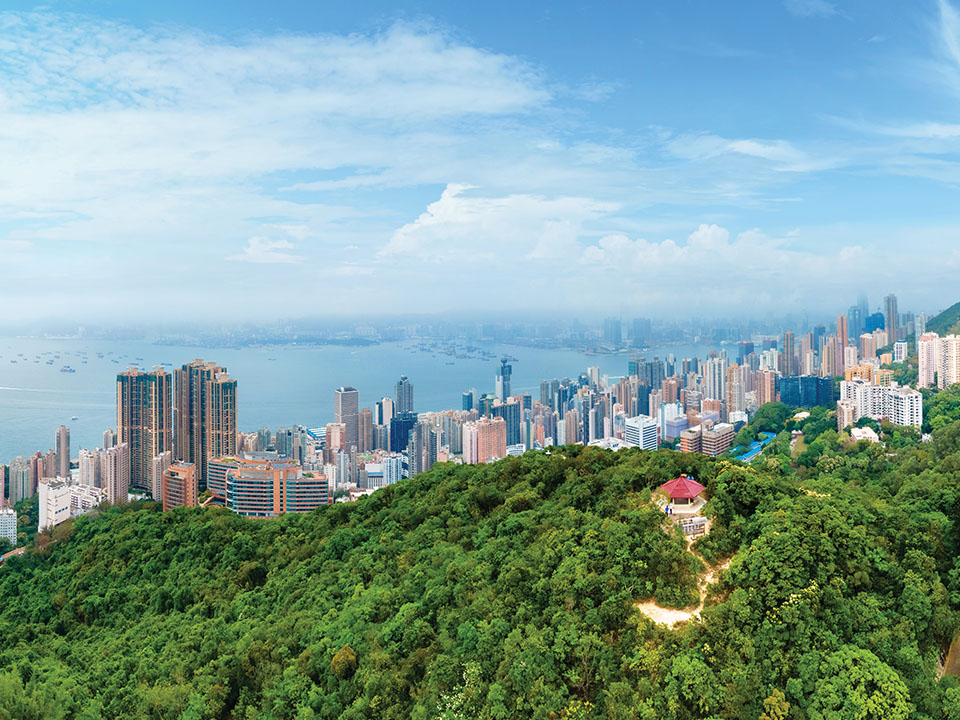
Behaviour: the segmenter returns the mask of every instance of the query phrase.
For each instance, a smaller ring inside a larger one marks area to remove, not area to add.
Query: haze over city
[[[0,294],[10,320],[231,320],[359,313],[507,312],[693,314],[827,313],[863,288],[896,293],[904,306],[931,313],[950,305],[960,258],[956,239],[960,85],[960,15],[950,2],[890,3],[789,0],[736,4],[488,4],[471,8],[424,1],[399,10],[382,3],[352,2],[349,8],[287,2],[269,4],[61,2],[37,9],[32,3],[10,2],[0,19],[0,255],[6,276]]]

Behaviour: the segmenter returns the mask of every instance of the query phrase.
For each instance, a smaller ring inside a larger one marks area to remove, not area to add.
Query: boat
[[[77,416],[73,416],[69,419],[71,419],[71,421],[75,421],[79,419],[78,418]]]

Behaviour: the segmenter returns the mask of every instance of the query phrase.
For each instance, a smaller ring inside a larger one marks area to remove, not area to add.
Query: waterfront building
[[[67,479],[70,475],[70,431],[66,426],[60,425],[56,433],[56,474]]]

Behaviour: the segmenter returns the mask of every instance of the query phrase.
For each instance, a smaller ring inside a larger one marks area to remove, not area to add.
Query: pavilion
[[[691,477],[685,474],[660,486],[659,490],[667,495],[672,505],[684,505],[703,504],[699,496],[706,488]]]

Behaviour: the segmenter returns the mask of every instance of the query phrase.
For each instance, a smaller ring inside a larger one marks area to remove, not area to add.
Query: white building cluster
[[[922,396],[919,391],[907,387],[893,386],[888,387],[876,385],[864,380],[852,380],[840,382],[840,398],[837,405],[838,429],[842,429],[864,417],[868,417],[878,420],[886,419],[894,425],[921,427],[923,421]]]
[[[44,479],[38,484],[39,504],[39,515],[38,530],[42,531],[55,526],[70,518],[88,512],[102,503],[107,497],[106,491],[101,488],[83,484],[75,485],[60,477],[52,479]]]
[[[941,389],[960,382],[960,336],[952,335],[941,337],[935,332],[920,334],[917,343],[919,372],[918,387],[937,387]]]

